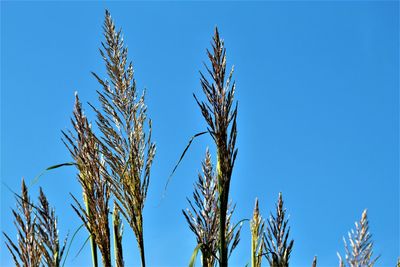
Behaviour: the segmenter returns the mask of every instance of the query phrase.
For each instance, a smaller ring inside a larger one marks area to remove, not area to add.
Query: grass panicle
[[[339,266],[359,267],[361,266],[370,267],[374,266],[379,257],[380,256],[373,258],[373,245],[372,236],[369,231],[369,223],[367,215],[367,210],[365,209],[362,214],[360,221],[355,223],[355,230],[352,229],[348,234],[348,244],[343,237],[345,249],[345,263],[338,252],[339,259]]]
[[[62,259],[66,246],[68,237],[67,236],[61,246],[59,239],[59,232],[57,226],[58,221],[57,217],[55,213],[55,209],[50,206],[45,194],[40,187],[39,202],[39,206],[37,210],[37,215],[38,221],[37,226],[37,230],[39,234],[40,246],[42,253],[45,266],[52,267],[60,267]]]
[[[83,112],[82,107],[77,94],[76,93],[75,105],[72,122],[75,131],[75,135],[70,132],[68,134],[63,132],[64,138],[64,142],[69,150],[75,162],[78,169],[78,180],[82,187],[83,192],[84,206],[73,196],[75,203],[72,207],[84,224],[90,234],[92,244],[93,260],[93,265],[96,265],[96,245],[101,253],[103,266],[107,267],[111,265],[110,236],[109,219],[108,221],[109,210],[110,188],[108,182],[105,177],[105,172],[104,161],[101,156],[98,140],[92,131],[91,126]]]
[[[193,195],[193,202],[188,199],[190,209],[183,210],[183,213],[188,223],[191,230],[196,236],[198,247],[199,245],[202,256],[202,266],[207,267],[214,266],[219,257],[218,245],[220,244],[219,229],[219,222],[220,214],[218,204],[219,197],[217,187],[217,178],[212,163],[211,154],[207,148],[205,159],[202,163],[202,170],[203,174],[198,174],[198,181],[195,183]],[[226,215],[226,228],[225,239],[227,243],[229,253],[228,256],[230,255],[237,245],[239,243],[242,224],[234,225],[230,222],[235,208],[230,202],[228,206],[228,211]]]
[[[236,205],[233,205],[231,201],[228,205],[228,210],[226,218],[226,225],[225,230],[226,228],[226,233],[225,238],[228,250],[228,259],[232,253],[240,242],[240,235],[244,220],[241,220],[240,222],[233,224],[232,219],[232,217],[236,207]]]
[[[28,267],[38,267],[41,265],[42,253],[39,235],[37,231],[37,218],[33,211],[34,206],[31,202],[25,182],[22,180],[21,195],[16,197],[17,208],[12,210],[14,218],[14,224],[17,230],[17,241],[15,244],[7,234],[3,232],[6,240],[6,246],[12,256],[15,266]]]
[[[218,197],[216,176],[214,172],[210,153],[207,148],[205,160],[202,163],[202,170],[203,174],[198,174],[198,181],[196,182],[193,194],[193,202],[188,199],[191,209],[183,210],[183,213],[188,223],[191,230],[196,236],[197,244],[200,245],[202,264],[203,267],[213,267],[215,264],[216,256],[218,249]]]
[[[228,266],[228,242],[226,233],[227,217],[229,203],[229,192],[232,173],[237,153],[236,144],[237,129],[236,125],[237,111],[237,103],[234,104],[235,83],[231,82],[233,73],[233,67],[226,79],[226,52],[223,40],[221,39],[217,28],[216,27],[212,45],[212,51],[207,50],[207,54],[211,64],[211,68],[205,65],[207,72],[210,77],[210,81],[200,71],[202,89],[206,97],[206,101],[201,101],[195,96],[196,101],[200,108],[203,116],[208,124],[208,131],[215,143],[217,152],[217,188],[219,196],[218,200],[219,212],[219,266],[224,267]]]
[[[145,93],[138,98],[132,63],[127,64],[127,55],[128,51],[124,44],[121,31],[116,31],[114,23],[109,12],[106,11],[104,26],[104,35],[106,40],[99,52],[104,60],[110,81],[101,79],[97,74],[93,74],[104,90],[97,92],[101,103],[101,110],[94,108],[97,115],[97,124],[102,133],[103,152],[105,160],[110,170],[108,176],[113,194],[117,200],[116,204],[135,234],[140,253],[142,267],[145,267],[145,256],[143,230],[143,210],[149,184],[151,167],[155,154],[156,146],[151,140],[151,120],[147,120],[147,108],[144,101]]]
[[[260,214],[259,210],[259,206],[258,199],[256,199],[252,218],[250,222],[251,240],[251,266],[254,267],[261,267],[263,252],[264,254],[264,246],[265,246],[263,238],[265,223]]]
[[[294,240],[289,240],[290,228],[288,225],[288,220],[286,217],[286,211],[281,193],[280,192],[276,206],[276,215],[271,214],[268,221],[267,229],[267,233],[263,236],[266,243],[266,257],[271,267],[289,267],[289,260],[292,249],[293,248]]]

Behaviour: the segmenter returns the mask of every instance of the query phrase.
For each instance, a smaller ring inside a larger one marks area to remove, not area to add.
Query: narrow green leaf
[[[69,252],[73,241],[75,238],[75,237],[80,230],[81,230],[84,225],[85,224],[81,224],[74,233],[69,243],[68,250],[67,248],[66,254],[64,258],[64,260],[62,266],[64,267],[66,260],[68,257]]]
[[[195,265],[195,264],[197,257],[199,251],[201,247],[201,244],[198,244],[194,250],[189,263],[189,267],[194,267]]]
[[[176,170],[179,165],[184,157],[189,148],[192,143],[194,139],[202,135],[207,133],[207,131],[202,132],[198,133],[191,137],[189,141],[187,146],[185,148],[178,161],[173,170],[169,176],[164,189],[163,198],[165,194],[170,181]]]
[[[81,252],[88,242],[90,240],[91,236],[92,235],[89,235],[86,240],[85,240],[83,244],[75,256],[75,258],[78,257]]]
[[[77,164],[73,162],[66,162],[68,163],[57,164],[49,167],[44,170],[38,175],[34,178],[30,185],[31,186],[35,185],[38,181],[40,177],[44,175],[47,171],[59,168],[65,166],[74,166]]]
[[[59,168],[65,166],[74,166],[77,164],[74,162],[66,162],[68,163],[64,163],[51,166],[47,168],[46,167],[46,171]]]

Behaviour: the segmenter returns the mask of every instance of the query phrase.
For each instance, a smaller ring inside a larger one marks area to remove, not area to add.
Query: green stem
[[[256,242],[254,233],[252,233],[251,248],[251,267],[256,267],[256,247],[255,249],[256,244],[255,244]]]
[[[223,177],[223,174],[221,168],[221,157],[218,150],[217,163],[217,170],[219,189],[219,203],[220,219],[219,230],[220,248],[219,246],[220,257],[219,261],[220,263],[220,267],[228,267],[228,251],[226,239],[226,227],[227,201],[228,197],[227,196],[227,192],[229,192],[229,185],[225,184]]]

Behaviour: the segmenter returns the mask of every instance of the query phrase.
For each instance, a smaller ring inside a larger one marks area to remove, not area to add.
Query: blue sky
[[[102,40],[102,26],[105,7],[109,9],[118,26],[123,28],[126,43],[129,48],[129,58],[133,60],[138,89],[146,88],[149,115],[153,120],[153,135],[158,147],[144,216],[145,246],[149,266],[186,266],[195,245],[195,240],[180,211],[187,206],[186,197],[190,195],[207,146],[213,146],[211,138],[202,137],[195,141],[170,184],[165,198],[160,202],[166,180],[191,135],[205,129],[206,125],[191,93],[201,94],[198,70],[204,70],[202,62],[207,60],[205,50],[209,46],[214,28],[217,24],[227,46],[228,66],[234,65],[239,105],[237,145],[239,152],[232,180],[231,197],[237,204],[235,217],[237,221],[251,216],[255,198],[259,197],[262,216],[266,217],[273,208],[279,192],[283,194],[290,217],[291,233],[295,243],[290,266],[310,266],[314,255],[318,256],[319,266],[338,266],[336,251],[344,252],[342,238],[360,217],[363,209],[368,208],[376,255],[381,254],[378,266],[394,266],[399,251],[399,2],[358,1],[352,2],[285,2],[52,2],[1,2],[1,229],[15,237],[10,209],[15,206],[12,194],[6,187],[19,192],[21,176],[30,183],[45,167],[71,160],[61,140],[61,130],[68,129],[76,90],[83,101],[98,104],[95,90],[101,89],[89,71],[94,71],[104,78],[106,74],[98,49]],[[81,192],[72,167],[46,173],[37,184],[29,187],[35,199],[41,185],[58,212],[61,236],[73,232],[81,223],[70,207],[70,192],[80,198]],[[90,266],[89,246],[76,256],[88,234],[82,230],[73,244],[66,266]],[[231,266],[244,266],[249,260],[250,253],[248,224],[244,224],[240,243],[230,260]],[[133,235],[129,228],[125,227],[124,245],[127,266],[139,266],[139,256]],[[12,266],[1,236],[0,266]],[[86,113],[94,121],[93,114],[85,103]]]

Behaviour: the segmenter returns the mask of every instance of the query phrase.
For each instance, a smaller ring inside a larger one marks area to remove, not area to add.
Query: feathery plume
[[[39,236],[40,249],[41,249],[43,257],[43,261],[46,266],[53,267],[57,267],[61,266],[61,262],[66,246],[67,240],[67,236],[64,241],[61,247],[59,240],[59,234],[57,222],[58,222],[55,212],[54,208],[50,207],[49,203],[41,187],[40,189],[39,200],[40,204],[37,211],[37,217],[38,219],[37,228]]]
[[[14,224],[18,232],[17,239],[17,243],[14,243],[8,235],[3,232],[6,239],[6,245],[14,260],[15,266],[32,267],[39,267],[42,259],[42,252],[40,248],[40,243],[36,229],[37,218],[33,211],[33,206],[30,200],[27,187],[23,179],[22,178],[21,196],[16,195],[17,209],[13,209],[12,211],[14,218]]]
[[[219,260],[218,253],[218,246],[220,242],[219,231],[219,219],[220,214],[218,204],[217,178],[212,163],[211,154],[207,148],[205,159],[202,163],[202,169],[203,175],[199,174],[198,179],[194,187],[193,198],[194,202],[188,199],[188,202],[191,208],[182,211],[191,231],[196,235],[197,243],[200,247],[202,258],[202,265],[205,267],[211,267],[215,265],[215,260]],[[229,256],[237,245],[240,239],[241,224],[237,230],[231,223],[231,220],[235,207],[230,203],[228,207],[228,214],[227,212],[225,240],[227,240],[227,245],[229,249]]]
[[[261,216],[259,212],[259,206],[258,199],[256,198],[254,211],[253,212],[253,216],[250,222],[251,238],[251,266],[254,267],[261,267],[263,253],[265,244],[264,243],[263,238],[265,223]]]
[[[266,236],[264,233],[264,239],[266,242],[266,257],[271,267],[289,267],[289,262],[290,254],[293,248],[294,240],[289,241],[290,227],[288,227],[288,220],[286,217],[286,211],[281,193],[279,193],[278,201],[276,205],[276,215],[271,215],[268,221],[267,232]]]
[[[105,177],[106,173],[104,162],[101,157],[98,140],[92,131],[91,127],[86,117],[83,113],[82,107],[77,94],[76,95],[75,105],[72,122],[76,135],[71,133],[67,134],[63,132],[65,144],[72,156],[78,169],[78,180],[82,187],[83,192],[84,206],[73,196],[75,203],[72,207],[84,224],[90,234],[92,246],[92,253],[93,265],[97,266],[96,246],[98,247],[102,257],[103,266],[107,267],[111,265],[110,236],[109,219],[108,221],[109,209],[110,188],[108,182]]]
[[[345,249],[345,261],[349,267],[359,267],[361,266],[370,267],[374,266],[376,262],[379,257],[373,258],[373,245],[372,236],[369,231],[369,224],[367,214],[367,210],[365,209],[362,214],[361,220],[355,223],[355,230],[352,229],[348,234],[348,239],[349,245],[343,237]],[[339,265],[344,267],[345,263],[342,259],[338,252],[339,260]]]
[[[208,125],[208,131],[215,143],[217,151],[217,168],[216,172],[217,178],[219,217],[219,263],[221,267],[226,267],[228,264],[228,242],[226,232],[227,218],[229,202],[229,190],[232,173],[237,153],[236,145],[237,127],[236,129],[237,107],[237,103],[233,108],[234,102],[235,83],[231,83],[233,72],[233,67],[226,80],[225,74],[226,70],[226,51],[224,47],[224,43],[221,39],[217,28],[216,27],[212,45],[212,51],[207,50],[207,54],[211,64],[211,69],[205,65],[206,69],[211,78],[210,82],[200,71],[201,79],[201,85],[206,98],[205,102],[199,100],[194,96]]]
[[[92,73],[103,88],[98,94],[101,105],[101,111],[92,106],[97,115],[97,124],[103,135],[101,139],[103,144],[102,151],[106,162],[110,170],[107,177],[111,185],[111,189],[117,200],[116,204],[120,212],[127,220],[135,235],[140,252],[142,267],[145,267],[145,258],[143,228],[143,214],[144,204],[147,194],[150,178],[150,172],[156,149],[155,145],[151,140],[151,120],[147,120],[147,108],[144,101],[144,93],[138,98],[132,63],[127,64],[127,56],[128,50],[124,45],[121,30],[116,31],[114,23],[109,12],[106,11],[104,26],[104,34],[106,41],[102,45],[100,53],[105,63],[110,82],[100,78],[97,74]]]
[[[203,175],[199,174],[198,176],[198,180],[195,185],[193,195],[194,204],[189,198],[188,201],[191,209],[183,210],[183,213],[188,223],[191,230],[196,236],[197,244],[200,245],[202,264],[203,267],[213,267],[215,262],[217,252],[218,240],[218,196],[216,180],[212,164],[211,156],[209,151],[207,148],[205,160],[202,163],[202,169]]]

